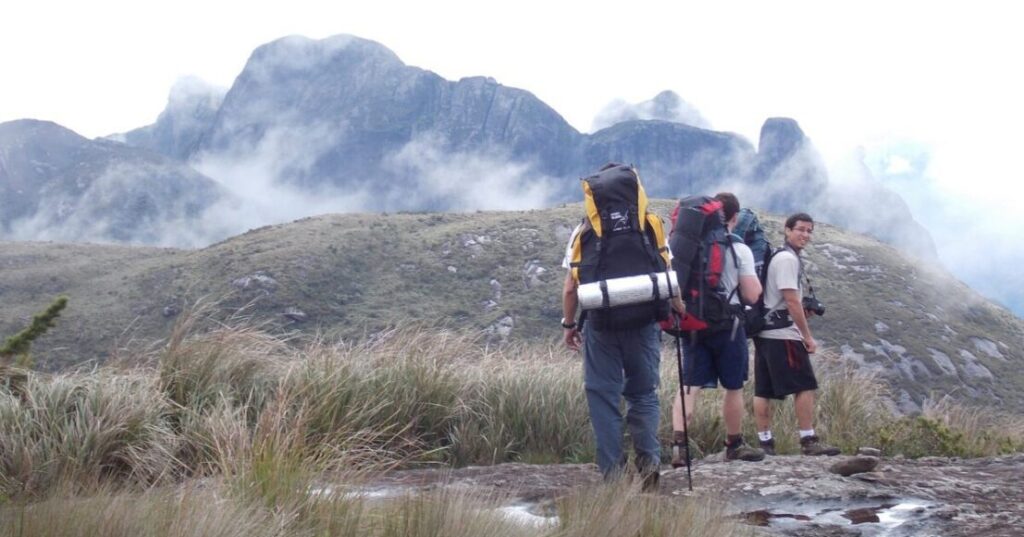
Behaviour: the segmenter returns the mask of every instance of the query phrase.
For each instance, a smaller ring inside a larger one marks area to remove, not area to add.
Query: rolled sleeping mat
[[[580,306],[584,310],[612,307],[649,302],[659,299],[663,300],[680,295],[675,271],[668,271],[641,275],[609,279],[580,285],[577,290]]]

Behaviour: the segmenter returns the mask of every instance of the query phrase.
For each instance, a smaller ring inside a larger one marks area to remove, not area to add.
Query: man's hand
[[[681,298],[676,296],[670,300],[671,307],[675,311],[681,316],[685,313],[685,304]]]
[[[817,346],[816,342],[813,337],[809,336],[803,338],[803,342],[806,349],[809,354],[812,354],[816,352]]]
[[[579,351],[582,345],[582,337],[578,329],[574,327],[575,328],[565,328],[563,337],[566,345],[570,350]]]

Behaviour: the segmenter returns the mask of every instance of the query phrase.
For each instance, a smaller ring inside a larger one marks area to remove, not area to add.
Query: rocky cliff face
[[[131,242],[153,244],[178,243],[175,225],[192,226],[207,207],[221,199],[224,193],[213,181],[180,163],[154,153],[105,140],[91,141],[53,123],[30,120],[21,120],[0,124],[0,234],[9,238],[22,239],[76,241]]]
[[[450,83],[432,72],[404,65],[387,47],[349,35],[318,41],[293,36],[258,47],[228,93],[215,121],[192,158],[244,157],[253,153],[270,153],[287,161],[277,180],[310,189],[364,187],[369,181],[374,191],[415,186],[417,178],[403,173],[403,168],[387,164],[409,144],[427,139],[441,152],[502,151],[508,159],[533,161],[547,173],[560,174],[572,164],[564,159],[566,148],[572,153],[578,134],[555,112],[526,91],[503,86],[480,76]],[[287,154],[286,148],[301,147],[301,155]]]
[[[770,212],[783,213],[792,212],[797,207],[806,206],[807,202],[818,198],[824,193],[828,185],[828,172],[820,155],[794,119],[787,118],[769,118],[762,126],[755,165],[750,182],[758,187],[754,192],[754,204]]]
[[[405,65],[395,54],[380,44],[352,36],[339,36],[319,41],[298,37],[287,37],[257,48],[236,80],[205,133],[191,136],[192,151],[180,152],[189,142],[153,137],[154,148],[175,158],[276,162],[276,180],[305,189],[368,190],[377,203],[370,210],[440,210],[458,208],[435,196],[419,195],[413,205],[400,192],[428,187],[421,182],[424,168],[409,161],[428,161],[433,153],[486,159],[497,167],[515,166],[522,170],[520,177],[539,175],[550,178],[549,203],[574,200],[579,194],[576,178],[613,159],[639,165],[653,196],[678,197],[682,188],[705,189],[726,180],[742,178],[754,154],[751,145],[740,137],[665,121],[637,119],[620,123],[588,136],[577,132],[556,112],[527,91],[504,86],[487,77],[468,77],[452,83],[429,71]],[[659,96],[652,104],[662,116],[680,108],[675,94]],[[128,143],[139,143],[140,131],[125,136]],[[150,131],[167,128],[158,122]]]

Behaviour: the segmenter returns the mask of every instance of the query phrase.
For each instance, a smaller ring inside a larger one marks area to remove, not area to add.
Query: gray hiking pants
[[[658,396],[660,355],[660,328],[656,322],[639,329],[612,331],[584,330],[584,379],[592,426],[594,431],[597,451],[597,464],[607,479],[623,472],[626,458],[623,452],[623,418],[620,408],[621,398],[626,399],[626,414],[625,418],[636,454],[636,463],[639,469],[657,468],[660,463],[660,444],[657,437],[660,415]]]

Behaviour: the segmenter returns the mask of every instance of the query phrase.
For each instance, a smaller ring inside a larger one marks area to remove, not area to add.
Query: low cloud
[[[1024,264],[1024,250],[1020,246],[1019,230],[1024,228],[1024,213],[1019,208],[1019,199],[1011,186],[992,188],[992,184],[1005,184],[997,174],[1006,174],[1006,170],[985,169],[985,163],[970,164],[953,162],[946,164],[936,159],[937,149],[927,144],[911,140],[886,140],[862,149],[860,155],[865,165],[879,182],[900,195],[916,218],[932,234],[940,260],[944,268],[985,296],[1007,306],[1019,316],[1024,315],[1024,278],[1020,269]]]
[[[400,177],[412,178],[415,182],[414,188],[391,192],[389,206],[438,207],[451,211],[532,209],[549,205],[555,193],[556,179],[537,172],[533,163],[512,161],[502,149],[448,152],[443,137],[428,134],[417,137],[398,151],[384,159],[383,168]]]
[[[344,136],[345,128],[323,122],[310,124],[285,124],[268,129],[254,146],[212,154],[206,153],[197,158],[193,165],[202,173],[214,179],[231,193],[231,197],[216,205],[204,214],[200,225],[214,241],[255,227],[285,222],[317,214],[362,211],[372,205],[370,193],[362,188],[342,190],[324,182],[313,185],[302,185],[314,170],[318,160],[324,157]]]

